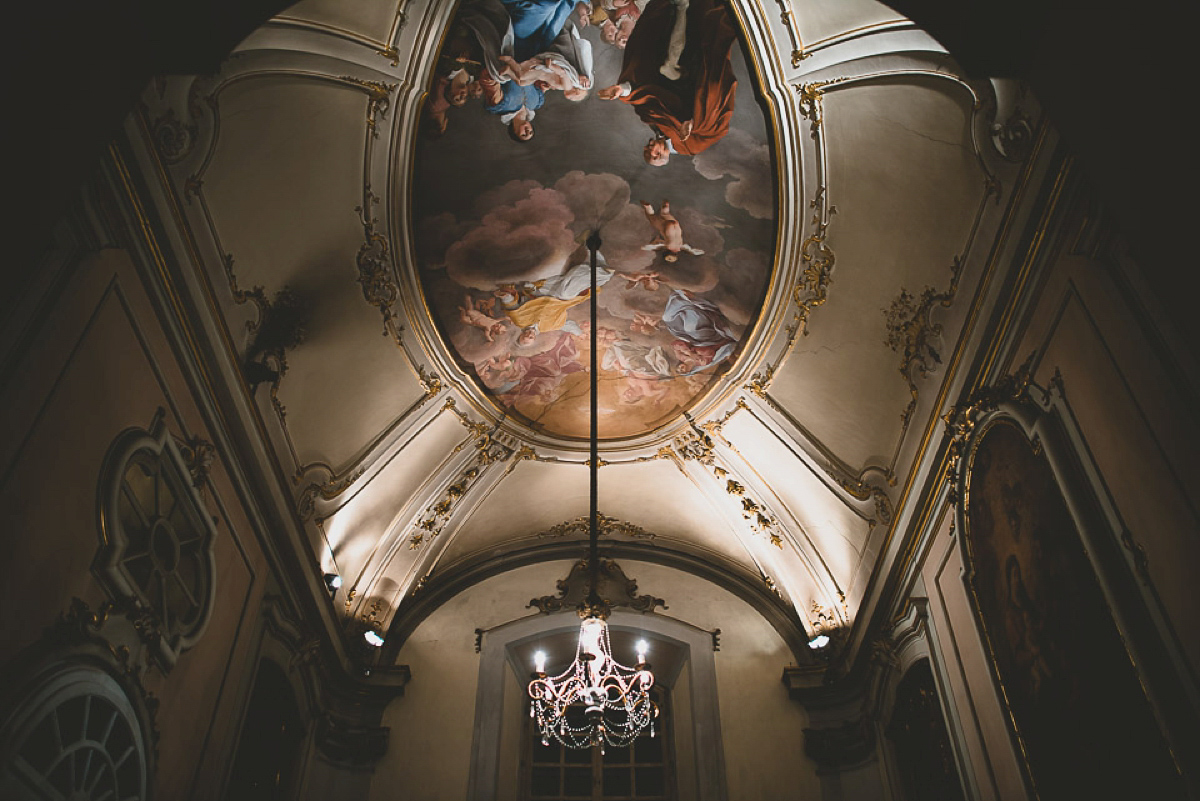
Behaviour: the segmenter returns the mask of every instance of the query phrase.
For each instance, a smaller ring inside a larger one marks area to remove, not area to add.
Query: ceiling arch
[[[483,389],[422,283],[430,270],[420,222],[463,201],[423,204],[423,190],[409,181],[430,146],[421,136],[455,6],[414,0],[398,16],[351,9],[334,0],[307,0],[252,34],[214,77],[167,80],[147,93],[144,137],[162,168],[164,204],[188,232],[220,341],[246,376],[265,469],[291,503],[291,521],[307,544],[314,569],[345,577],[334,604],[340,618],[405,628],[416,591],[473,566],[563,557],[570,539],[548,545],[536,537],[585,513],[585,457],[579,441],[554,430],[532,428]],[[994,86],[966,78],[933,39],[873,0],[776,2],[731,4],[744,47],[742,81],[759,89],[743,106],[760,114],[774,181],[762,302],[738,315],[715,300],[727,320],[739,319],[738,353],[688,399],[602,447],[601,511],[655,537],[610,547],[656,554],[677,569],[703,572],[715,564],[811,630],[818,616],[849,624],[872,596],[919,463],[996,266],[983,244],[995,240],[1022,194],[1024,148],[996,146]],[[701,156],[673,155],[678,182],[736,194],[737,168],[696,167]],[[726,268],[736,235],[717,224],[705,213]],[[562,188],[541,173],[514,203]],[[634,186],[658,168],[636,166],[636,148],[624,184]],[[622,189],[621,213],[643,227],[649,223]],[[473,287],[472,307],[500,286]],[[634,132],[641,124],[627,107],[615,106]],[[487,345],[481,328],[466,326],[476,345]],[[622,56],[601,50],[614,71]],[[650,290],[621,286],[623,298]],[[676,377],[680,360],[663,350]],[[452,296],[441,313],[459,313]],[[479,227],[487,214],[463,217]],[[511,338],[524,326],[503,324]],[[609,47],[589,32],[594,49]]]

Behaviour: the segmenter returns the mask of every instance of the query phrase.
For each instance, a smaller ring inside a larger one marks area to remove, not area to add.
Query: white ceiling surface
[[[344,34],[354,35],[384,45],[398,18],[408,3],[404,0],[375,0],[371,2],[348,2],[344,0],[301,0],[281,15],[282,19],[311,23]]]
[[[888,348],[885,311],[903,288],[918,296],[927,285],[941,291],[949,285],[954,257],[961,254],[974,218],[984,197],[984,175],[974,155],[969,124],[972,98],[963,88],[944,80],[917,79],[922,83],[869,84],[828,91],[824,99],[824,129],[828,154],[827,200],[838,209],[830,224],[827,243],[837,257],[827,302],[812,313],[807,336],[803,336],[771,386],[772,396],[856,471],[870,464],[889,464],[901,430],[901,416],[911,396],[900,370],[901,356]]]
[[[805,47],[809,48],[851,32],[855,32],[888,23],[905,21],[905,18],[890,8],[874,0],[828,0],[824,2],[793,3],[794,13],[801,40]]]
[[[280,419],[262,387],[255,396],[283,476],[323,463],[286,488],[298,499],[308,482],[325,483],[315,514],[302,522],[332,550],[323,556],[365,598],[387,585],[402,599],[418,578],[469,556],[530,541],[537,533],[587,513],[587,476],[580,447],[548,446],[531,435],[501,436],[499,458],[481,463],[475,443],[489,420],[490,409],[439,341],[426,342],[428,322],[403,317],[425,313],[423,301],[405,297],[395,306],[413,362],[442,378],[428,393],[393,337],[384,335],[379,311],[364,299],[355,260],[365,236],[358,212],[367,182],[381,201],[371,212],[388,235],[389,203],[406,195],[419,86],[450,8],[417,0],[405,5],[397,66],[365,44],[390,37],[397,11],[393,1],[305,0],[252,39],[223,71],[231,75],[263,60],[275,71],[232,81],[215,78],[219,124],[199,203],[187,202],[188,219],[210,252],[230,253],[241,290],[262,284],[268,296],[287,284],[314,301],[307,340],[288,354],[289,369],[277,392],[288,413]],[[865,465],[890,463],[902,436],[901,415],[910,397],[897,354],[887,347],[884,311],[904,286],[917,295],[926,286],[944,289],[983,198],[984,182],[971,139],[971,96],[951,82],[900,74],[890,79],[832,86],[823,97],[827,200],[838,208],[827,233],[836,261],[826,303],[814,309],[791,354],[781,354],[792,312],[786,288],[757,330],[775,335],[771,343],[748,343],[746,352],[782,365],[770,386],[770,400],[785,413],[773,417],[737,411],[723,423],[716,464],[663,456],[668,439],[607,451],[600,475],[601,511],[653,533],[656,548],[681,540],[769,576],[805,618],[813,601],[834,609],[854,581],[872,569],[872,503],[850,497],[830,477],[840,463],[850,479]],[[805,44],[898,18],[873,0],[821,0],[791,7]],[[479,472],[434,537],[411,549],[408,542],[429,507],[474,465]],[[724,483],[740,481],[782,527],[781,549],[742,518]],[[233,342],[244,344],[248,304],[238,304],[218,260],[208,273]],[[757,43],[759,53],[791,53],[776,7],[741,6],[741,16],[778,39]],[[365,165],[369,90],[353,81],[380,81],[392,87]],[[766,54],[757,65],[772,86],[803,83],[803,72]],[[781,216],[796,244],[811,233],[807,204],[816,186],[801,187],[805,209]],[[804,129],[782,135],[801,156],[807,182],[817,145]],[[762,403],[728,381],[705,424],[734,409],[739,397]],[[199,155],[170,173],[179,196]],[[415,287],[406,264],[396,263],[400,287]],[[823,54],[822,80],[838,74],[828,63],[832,48]],[[795,103],[799,95],[789,87],[774,102]],[[338,59],[360,38],[354,62]],[[403,242],[393,242],[392,255],[410,252]],[[780,163],[782,173],[795,174],[797,163]]]
[[[682,473],[669,459],[642,463],[605,465],[599,472],[599,511],[605,515],[637,525],[657,539],[669,538],[689,543],[755,569],[735,530],[719,517],[709,495]],[[448,565],[465,556],[546,532],[550,527],[588,515],[588,474],[585,466],[522,462],[465,521],[441,559]]]

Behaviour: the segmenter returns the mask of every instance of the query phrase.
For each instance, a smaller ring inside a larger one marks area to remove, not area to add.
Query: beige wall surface
[[[513,570],[475,585],[443,605],[420,625],[401,650],[398,661],[410,666],[413,677],[404,697],[392,703],[383,722],[392,728],[388,754],[376,769],[371,797],[379,800],[395,798],[396,788],[404,787],[406,800],[462,799],[466,794],[471,757],[479,658],[474,649],[474,628],[488,629],[528,615],[528,599],[553,592],[555,582],[567,574],[570,562],[553,562]],[[705,630],[721,629],[721,650],[714,655],[729,799],[772,801],[815,797],[819,792],[815,765],[802,755],[802,730],[808,719],[800,705],[790,701],[780,678],[783,667],[792,661],[786,645],[766,620],[744,602],[704,581],[674,569],[646,563],[630,562],[621,565],[638,583],[638,591],[666,599],[670,610],[657,612]],[[516,776],[517,747],[502,747],[501,780],[512,782]],[[507,739],[525,712],[524,704],[510,703],[506,693],[504,710]],[[691,737],[675,734],[676,748],[691,747]],[[515,797],[511,787],[498,788],[500,798]],[[684,778],[679,787],[694,787],[694,779]]]
[[[82,259],[42,320],[30,347],[15,358],[0,404],[5,410],[0,440],[0,503],[4,519],[0,537],[11,568],[0,598],[0,663],[17,658],[80,597],[95,611],[108,597],[90,569],[102,541],[97,510],[102,468],[111,443],[128,428],[148,429],[161,408],[168,429],[178,442],[191,436],[212,440],[131,260],[124,251],[104,250]],[[260,603],[263,556],[220,456],[201,495],[215,520],[216,599],[206,630],[195,647],[182,653],[168,675],[151,667],[144,685],[158,699],[156,797],[177,799],[216,797],[229,759],[229,745],[241,714],[238,687],[248,664],[243,621],[254,616]]]

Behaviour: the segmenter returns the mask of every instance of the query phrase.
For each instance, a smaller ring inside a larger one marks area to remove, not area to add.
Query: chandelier
[[[658,706],[648,695],[655,679],[646,660],[647,646],[644,639],[637,644],[637,663],[635,667],[623,666],[613,657],[607,623],[609,608],[598,592],[599,569],[598,540],[599,533],[598,494],[597,256],[601,242],[597,232],[593,232],[586,241],[591,263],[590,315],[590,500],[588,568],[590,576],[588,596],[578,609],[581,622],[575,660],[564,672],[552,677],[545,674],[546,656],[542,651],[535,654],[535,671],[528,688],[531,704],[530,715],[535,721],[545,746],[553,739],[566,747],[578,749],[599,746],[603,752],[606,745],[621,747],[629,744],[648,727],[650,736],[654,736],[654,721],[658,714]]]

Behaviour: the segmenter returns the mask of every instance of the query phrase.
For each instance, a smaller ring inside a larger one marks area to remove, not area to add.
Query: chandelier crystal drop
[[[586,601],[578,608],[582,623],[574,662],[563,672],[550,678],[545,671],[545,653],[535,655],[535,671],[528,688],[531,705],[530,712],[546,746],[553,740],[568,748],[579,749],[599,746],[603,752],[606,745],[625,747],[648,728],[650,736],[654,736],[654,721],[660,711],[649,695],[655,680],[646,659],[648,647],[643,640],[637,644],[637,663],[635,667],[624,666],[613,658],[607,623],[608,605],[598,594],[599,567],[597,498],[598,494],[597,326],[597,266],[600,241],[598,233],[593,232],[586,243],[591,255],[590,318],[591,355],[590,360],[591,417],[589,474],[590,486],[589,551],[587,560],[590,576],[590,589]]]

